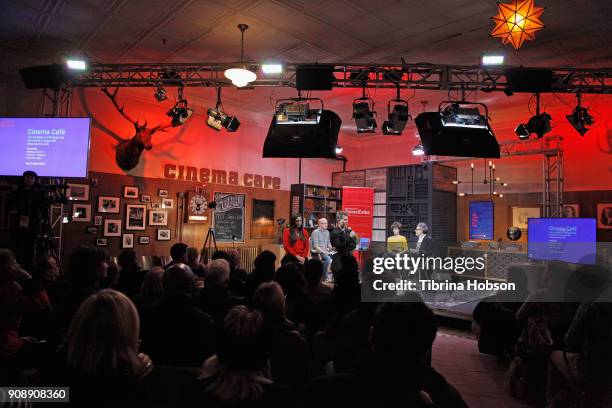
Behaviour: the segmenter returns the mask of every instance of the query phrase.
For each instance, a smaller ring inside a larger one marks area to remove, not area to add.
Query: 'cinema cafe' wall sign
[[[172,164],[164,164],[164,178],[169,179],[199,182],[215,184],[240,185],[247,187],[274,189],[281,189],[281,180],[279,177],[265,176],[249,173],[244,173],[241,178],[238,172],[195,167]]]

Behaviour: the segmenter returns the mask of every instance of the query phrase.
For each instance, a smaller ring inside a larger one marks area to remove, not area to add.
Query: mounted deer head
[[[118,88],[111,94],[106,87],[101,90],[108,96],[119,113],[135,127],[135,135],[129,139],[125,139],[118,144],[116,148],[116,162],[120,168],[126,171],[133,169],[138,164],[141,153],[145,149],[150,150],[152,146],[151,140],[154,133],[158,131],[167,131],[168,128],[183,124],[174,122],[170,118],[168,121],[151,128],[147,128],[147,124],[146,120],[142,125],[137,120],[133,120],[124,110],[124,106],[119,106],[117,100]]]

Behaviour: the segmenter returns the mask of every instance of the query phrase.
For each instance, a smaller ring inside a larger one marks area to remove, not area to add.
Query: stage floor
[[[476,291],[446,292],[422,292],[420,293],[425,302],[437,315],[471,321],[473,310],[481,299],[494,295],[496,291]]]

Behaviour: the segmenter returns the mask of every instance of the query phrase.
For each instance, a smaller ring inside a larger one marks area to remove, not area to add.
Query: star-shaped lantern
[[[536,7],[533,0],[514,0],[511,4],[498,3],[499,14],[491,18],[495,21],[495,26],[490,35],[494,37],[501,37],[504,44],[511,43],[517,51],[526,39],[531,40],[535,40],[535,32],[545,27],[540,18],[544,9],[543,7]]]

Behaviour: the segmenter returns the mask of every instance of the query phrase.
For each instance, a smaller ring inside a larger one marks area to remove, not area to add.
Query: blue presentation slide
[[[530,258],[540,260],[557,260],[571,263],[594,264],[596,260],[596,220],[592,218],[529,218],[528,223],[528,254]]]
[[[469,230],[469,239],[488,240],[493,240],[494,232],[494,207],[492,201],[476,201],[474,202],[470,202],[469,207],[469,221],[470,225]]]
[[[0,139],[3,147],[0,151],[0,175],[11,176],[17,176],[28,170],[34,171],[40,176],[65,177],[87,177],[87,171],[89,146],[90,118],[0,118]]]

